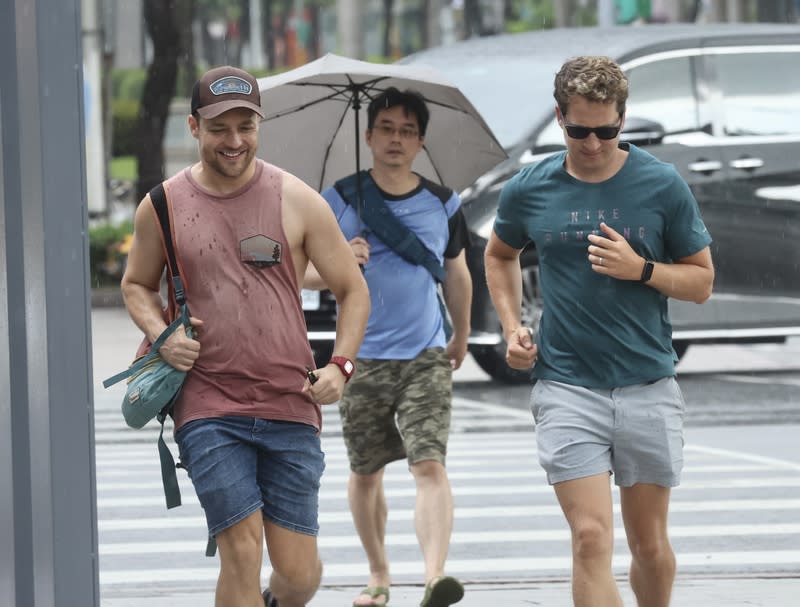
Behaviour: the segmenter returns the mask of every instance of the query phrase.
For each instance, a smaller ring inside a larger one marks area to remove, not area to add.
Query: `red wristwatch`
[[[346,382],[350,380],[353,375],[355,371],[355,366],[353,362],[346,357],[342,356],[334,356],[330,358],[329,364],[335,364],[340,370],[345,377]]]

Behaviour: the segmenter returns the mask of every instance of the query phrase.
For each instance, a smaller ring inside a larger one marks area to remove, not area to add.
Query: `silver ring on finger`
[[[604,264],[604,258],[600,257],[598,257],[598,265],[603,266]]]

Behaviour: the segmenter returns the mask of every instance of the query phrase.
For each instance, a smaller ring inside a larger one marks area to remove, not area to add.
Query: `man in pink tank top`
[[[216,605],[300,607],[307,604],[319,586],[322,569],[317,547],[319,482],[325,465],[320,445],[321,405],[337,402],[354,369],[351,361],[360,347],[371,305],[366,283],[330,208],[320,195],[296,177],[256,158],[259,126],[263,114],[257,80],[245,71],[227,66],[210,70],[195,83],[188,126],[198,143],[200,161],[164,182],[178,262],[196,338],[176,330],[159,350],[165,361],[188,374],[180,396],[174,405],[175,439],[206,516],[209,535],[217,540],[221,569],[216,589]],[[137,208],[133,241],[121,287],[129,315],[152,342],[167,326],[159,292],[166,259],[157,216],[148,194]],[[301,305],[300,288],[307,264],[312,261],[339,303],[336,346],[331,364],[310,373],[313,362]],[[272,568],[268,589],[261,592],[260,577],[265,539]]]

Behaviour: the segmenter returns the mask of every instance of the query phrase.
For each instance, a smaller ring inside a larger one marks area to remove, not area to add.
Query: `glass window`
[[[678,57],[647,63],[633,68],[628,72],[629,84],[629,96],[627,104],[627,115],[654,121],[662,125],[666,133],[691,132],[701,129],[698,104],[692,74],[691,57]]]
[[[800,133],[800,54],[787,52],[749,53],[744,53],[716,55],[715,60],[722,97],[725,133],[729,135],[779,135]]]

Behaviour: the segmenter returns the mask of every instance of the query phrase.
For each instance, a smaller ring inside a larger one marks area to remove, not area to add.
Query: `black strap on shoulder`
[[[387,205],[377,186],[368,171],[361,171],[360,174],[353,174],[336,182],[335,187],[346,203],[356,209],[360,218],[368,228],[389,247],[408,262],[425,267],[439,283],[444,281],[446,274],[445,270],[432,253],[412,231],[398,219]],[[359,184],[362,189],[359,196]]]
[[[167,264],[175,292],[176,301],[179,307],[185,306],[185,296],[175,252],[172,237],[169,208],[167,202],[165,189],[162,182],[160,183],[151,190],[149,194],[158,218],[162,232],[167,256]]]

